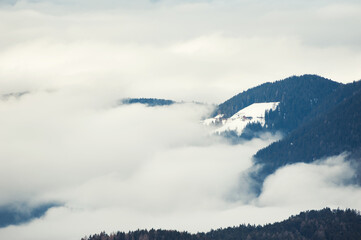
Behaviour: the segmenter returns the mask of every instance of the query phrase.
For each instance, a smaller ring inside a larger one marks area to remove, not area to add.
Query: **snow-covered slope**
[[[218,115],[213,118],[209,118],[204,120],[203,123],[204,124],[208,126],[209,125],[216,125],[226,121],[223,117],[224,115],[222,114],[220,114]]]
[[[218,115],[213,118],[206,119],[202,122],[206,125],[219,125],[220,127],[215,130],[215,133],[220,133],[228,131],[236,131],[237,135],[241,135],[245,127],[250,123],[260,123],[263,127],[265,124],[265,119],[264,119],[266,111],[275,110],[280,102],[267,102],[265,103],[255,103],[247,107],[242,109],[235,114],[231,117],[227,119],[223,118],[222,119],[223,115]]]

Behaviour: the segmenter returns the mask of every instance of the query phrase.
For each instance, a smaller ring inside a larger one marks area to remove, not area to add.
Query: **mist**
[[[238,144],[233,144],[219,136],[211,134],[212,130],[199,122],[214,109],[208,105],[190,103],[174,104],[169,106],[149,107],[140,104],[126,105],[117,105],[117,100],[83,92],[76,89],[29,93],[18,98],[12,97],[0,103],[1,117],[0,122],[2,147],[1,151],[2,167],[0,171],[2,193],[0,200],[1,206],[28,207],[54,203],[41,218],[35,218],[27,223],[0,229],[0,236],[15,239],[79,239],[85,235],[103,231],[111,232],[120,230],[127,231],[142,228],[155,228],[185,230],[195,232],[237,225],[242,223],[261,224],[282,220],[302,210],[327,207],[349,207],[359,209],[360,188],[349,181],[355,173],[350,163],[344,160],[346,155],[321,160],[313,164],[297,164],[284,167],[266,179],[259,197],[252,191],[252,181],[246,176],[254,167],[252,157],[258,150],[279,139],[280,135],[268,135]]]
[[[174,221],[172,227],[189,227],[188,222],[189,215],[199,211],[201,220],[210,211],[222,211],[230,207],[236,200],[229,201],[229,196],[238,186],[240,174],[252,166],[251,156],[260,148],[272,142],[273,138],[253,140],[242,145],[231,145],[224,139],[210,134],[210,130],[200,123],[201,118],[209,114],[212,108],[207,105],[183,103],[160,107],[147,107],[143,105],[116,105],[116,98],[111,104],[101,99],[95,100],[93,95],[83,94],[76,90],[66,91],[29,93],[19,98],[11,98],[0,103],[2,117],[0,125],[2,133],[1,159],[4,159],[1,170],[1,205],[36,206],[40,204],[57,203],[43,218],[34,220],[24,226],[10,227],[0,230],[1,236],[12,236],[8,231],[15,230],[14,238],[25,237],[18,232],[30,230],[36,238],[63,238],[65,233],[70,234],[69,239],[80,236],[75,233],[96,231],[100,228],[131,229],[138,227],[164,226],[166,218],[185,214],[183,222]],[[72,228],[74,223],[80,221],[84,223],[81,228],[63,232],[51,231],[37,232],[33,224],[37,225],[42,229],[48,229],[47,224],[54,224],[51,214],[61,214],[53,220],[60,221],[58,228]],[[101,223],[94,219],[102,219]],[[119,222],[119,215],[123,220]]]

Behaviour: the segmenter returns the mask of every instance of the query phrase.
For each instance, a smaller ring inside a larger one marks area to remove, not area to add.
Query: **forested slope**
[[[336,90],[341,84],[316,75],[303,75],[301,76],[295,76],[291,77],[271,83],[265,83],[263,84],[240,93],[221,104],[218,107],[213,115],[224,114],[224,118],[228,118],[240,110],[254,103],[269,102],[281,102],[276,110],[269,113],[266,117],[267,126],[269,131],[282,131],[287,133],[296,128],[302,123],[303,119],[309,115],[315,107],[316,107],[326,98]]]
[[[262,164],[263,168],[259,174],[261,178],[273,173],[276,169],[285,165],[300,162],[304,162],[308,163],[318,159],[346,152],[354,154],[356,161],[359,160],[357,155],[361,149],[361,82],[356,82],[347,85],[332,95],[329,100],[328,109],[324,103],[313,113],[314,117],[300,126],[283,139],[257,152],[255,156],[256,163]]]
[[[96,234],[92,236],[81,239],[84,240],[244,240],[265,240],[263,239],[272,240],[292,239],[299,240],[309,240],[313,239],[324,240],[328,239],[337,240],[357,240],[361,239],[361,217],[359,212],[352,210],[332,210],[326,208],[319,211],[310,211],[302,212],[296,216],[292,216],[287,220],[280,222],[263,226],[241,225],[237,227],[231,227],[223,229],[214,230],[204,233],[191,234],[187,232],[182,232],[170,230],[139,230],[127,233],[123,232],[119,232],[109,235],[105,233]]]

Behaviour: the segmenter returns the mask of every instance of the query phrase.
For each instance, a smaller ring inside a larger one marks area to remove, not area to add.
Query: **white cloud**
[[[352,185],[351,183],[356,173],[350,162],[344,160],[347,155],[341,154],[341,155],[329,158],[321,161],[317,161],[311,164],[300,163],[291,165],[278,170],[276,173],[268,177],[265,181],[261,195],[257,200],[257,205],[264,207],[269,206],[287,206],[302,209],[318,209],[327,206],[335,208],[351,208],[360,209],[361,205],[358,199],[361,197],[361,188],[356,185]]]
[[[25,95],[18,100],[12,99],[0,103],[1,118],[0,123],[1,137],[1,158],[7,160],[0,170],[2,194],[0,200],[2,205],[18,201],[35,204],[57,201],[65,205],[50,209],[43,218],[34,220],[27,224],[0,229],[0,236],[15,239],[79,239],[85,235],[105,230],[109,232],[120,230],[126,231],[141,228],[162,228],[195,231],[207,231],[212,228],[232,226],[242,223],[266,223],[283,219],[302,210],[320,208],[327,206],[361,208],[358,201],[361,191],[359,187],[345,184],[355,174],[350,165],[343,160],[343,155],[312,164],[297,164],[285,167],[267,178],[261,195],[257,199],[249,189],[249,182],[244,176],[252,165],[251,156],[260,148],[269,144],[275,138],[256,139],[241,145],[229,145],[221,139],[208,134],[208,130],[198,120],[212,110],[206,106],[194,104],[177,104],[172,106],[149,108],[139,105],[113,107],[117,95],[104,96],[102,91],[85,92],[75,88],[56,92],[38,92]]]
[[[213,211],[222,211],[232,204],[228,199],[229,192],[237,187],[240,174],[252,165],[251,157],[259,148],[268,145],[272,140],[255,140],[243,145],[229,145],[220,138],[209,135],[208,129],[199,122],[202,117],[209,114],[210,108],[204,105],[190,104],[177,104],[172,106],[149,108],[139,105],[112,107],[116,99],[100,95],[97,91],[84,93],[76,88],[54,92],[38,92],[25,95],[21,98],[0,102],[0,111],[3,116],[0,121],[1,137],[1,158],[7,160],[0,170],[2,196],[0,200],[1,205],[17,202],[25,202],[31,204],[58,202],[63,203],[65,207],[53,208],[43,218],[22,226],[0,229],[0,235],[17,238],[35,235],[37,239],[81,237],[80,232],[89,233],[102,227],[111,228],[134,228],[138,218],[144,219],[140,226],[150,226],[154,217],[158,218],[157,226],[165,225],[167,217],[175,218],[178,213],[184,214],[182,221],[171,223],[175,226],[190,227],[187,221],[192,213],[197,212],[199,219]],[[79,221],[84,223],[84,228],[74,229],[73,224]],[[69,228],[74,230],[62,234],[60,229]],[[56,227],[56,231],[39,231]],[[101,224],[96,219],[109,219]],[[119,222],[114,220],[123,215],[123,220]]]
[[[49,210],[44,218],[36,220],[24,226],[13,226],[0,230],[0,236],[8,236],[14,239],[31,239],[35,236],[39,239],[70,239],[79,238],[84,235],[102,231],[112,232],[120,230],[125,231],[141,228],[156,228],[186,230],[194,232],[201,231],[207,231],[213,228],[232,226],[242,223],[251,223],[262,224],[282,220],[303,210],[318,209],[325,207],[360,208],[359,198],[361,193],[360,188],[352,185],[342,187],[342,183],[346,176],[352,177],[352,170],[347,162],[343,162],[343,155],[313,164],[296,164],[281,169],[267,179],[263,194],[251,204],[246,204],[239,202],[226,202],[218,193],[222,193],[216,188],[212,188],[208,186],[222,182],[224,188],[232,185],[212,174],[207,177],[208,184],[204,185],[200,184],[201,181],[193,181],[204,178],[190,174],[188,179],[174,182],[171,180],[178,177],[166,171],[161,173],[162,176],[147,178],[148,171],[137,175],[138,180],[145,177],[150,183],[133,184],[133,192],[128,187],[124,189],[118,180],[112,176],[107,176],[101,179],[97,179],[87,187],[83,186],[79,190],[78,195],[70,194],[74,200],[88,190],[88,194],[84,199],[100,204],[94,208],[90,207],[89,202],[83,202],[81,207],[60,207]],[[152,184],[169,173],[165,181],[158,181],[155,188]],[[172,167],[162,166],[163,170],[170,170],[175,166],[169,165]],[[207,171],[207,164],[200,166]],[[175,167],[187,167],[186,163]],[[215,196],[219,204],[213,204]],[[109,191],[117,186],[118,191]],[[122,201],[116,198],[122,194]],[[195,170],[187,168],[187,173]],[[192,181],[192,185],[187,185],[188,181]],[[53,229],[53,231],[44,231],[44,229]],[[109,204],[114,199],[118,200]]]

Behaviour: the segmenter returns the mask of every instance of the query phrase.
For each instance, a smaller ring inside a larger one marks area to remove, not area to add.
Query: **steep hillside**
[[[295,76],[272,83],[265,83],[261,85],[243,92],[235,96],[223,103],[219,105],[213,115],[216,116],[222,113],[224,118],[229,118],[240,110],[254,103],[273,102],[280,102],[278,106],[274,111],[270,111],[266,116],[266,121],[268,128],[268,130],[273,131],[281,130],[287,133],[299,126],[312,110],[320,104],[325,98],[336,90],[341,84],[316,75],[304,75],[302,76]]]
[[[237,136],[241,136],[244,134],[245,128],[249,129],[251,125],[259,125],[261,129],[265,126],[265,113],[269,111],[277,108],[279,102],[270,102],[266,103],[255,103],[248,106],[242,109],[229,118],[227,119],[223,118],[223,115],[218,115],[213,118],[206,119],[202,122],[206,125],[216,125],[219,127],[215,131],[215,133],[221,134],[225,135],[229,133],[233,133]]]
[[[312,113],[315,117],[306,122],[283,139],[257,152],[255,158],[257,163],[264,165],[260,175],[264,177],[269,174],[274,172],[278,168],[285,165],[300,162],[304,162],[308,163],[320,158],[339,154],[346,151],[355,154],[361,152],[361,82],[357,82],[346,85],[330,96],[329,101],[321,106]]]
[[[126,233],[122,232],[109,235],[105,233],[97,234],[81,240],[228,240],[243,239],[262,240],[266,239],[271,240],[289,239],[302,240],[314,239],[323,240],[329,239],[338,240],[357,240],[361,239],[361,218],[360,213],[352,210],[332,210],[326,208],[319,211],[313,211],[301,212],[299,215],[291,217],[287,220],[277,223],[261,226],[241,225],[237,227],[231,227],[224,229],[213,230],[207,233],[189,234],[191,233],[166,230],[140,230]]]

